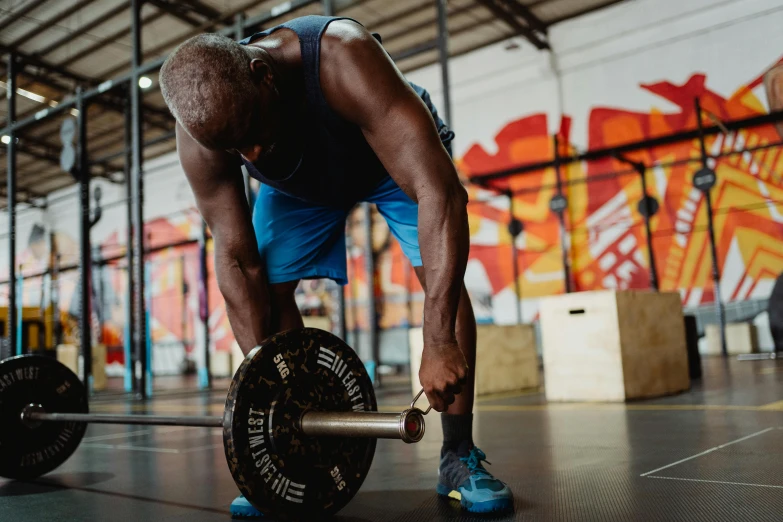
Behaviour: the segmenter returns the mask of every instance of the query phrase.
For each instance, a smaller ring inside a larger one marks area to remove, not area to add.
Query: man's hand
[[[466,360],[458,345],[454,342],[446,345],[425,345],[422,357],[419,373],[419,378],[429,402],[433,409],[439,412],[444,412],[455,401],[455,396],[461,392],[467,378],[468,368]]]

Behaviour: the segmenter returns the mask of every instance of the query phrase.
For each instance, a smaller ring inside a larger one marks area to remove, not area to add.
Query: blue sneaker
[[[261,517],[264,515],[254,507],[243,495],[240,495],[231,503],[230,510],[232,517],[243,518],[248,518]]]
[[[442,496],[460,501],[462,507],[472,513],[487,513],[508,511],[513,508],[513,494],[506,484],[492,476],[482,465],[482,461],[487,462],[485,453],[475,446],[469,449],[463,445],[457,452],[448,451],[442,456],[439,468],[439,482],[437,486],[437,493]]]

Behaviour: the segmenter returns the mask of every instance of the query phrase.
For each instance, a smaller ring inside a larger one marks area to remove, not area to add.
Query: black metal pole
[[[240,12],[234,16],[234,38],[238,41],[244,39],[245,35],[245,20],[246,18],[244,13]],[[242,165],[241,169],[245,194],[248,205],[252,205],[252,198],[250,184],[250,177],[245,166]]]
[[[514,281],[515,297],[515,303],[517,324],[522,324],[521,290],[521,286],[519,270],[519,253],[516,244],[516,240],[517,236],[510,232],[512,251],[512,264]],[[514,200],[512,192],[508,191],[507,195],[509,199],[509,203],[510,225],[515,222],[514,204]]]
[[[720,278],[720,270],[715,238],[714,223],[714,218],[711,199],[711,188],[704,191],[705,203],[707,215],[708,227],[708,235],[709,239],[712,264],[712,275],[717,318],[720,331],[721,348],[721,352],[724,357],[728,356],[725,329],[725,312],[721,297]],[[697,97],[694,102],[696,111],[700,146],[702,161],[702,167],[705,169],[709,168],[705,137],[702,119],[702,111],[699,98]]]
[[[209,281],[207,253],[207,241],[208,239],[206,222],[202,220],[201,233],[199,239],[199,302],[200,318],[202,323],[204,343],[203,362],[203,367],[198,369],[199,375],[199,384],[202,389],[210,389],[212,385],[210,345],[211,343],[210,336],[209,317],[210,313],[209,300]]]
[[[90,286],[91,274],[91,251],[90,230],[91,226],[90,199],[90,182],[89,163],[87,147],[87,107],[82,95],[82,88],[77,88],[77,109],[78,113],[77,124],[78,163],[75,168],[79,178],[81,215],[80,228],[80,302],[81,312],[80,321],[83,380],[86,384],[90,393],[92,392],[92,339],[91,316],[91,290]]]
[[[134,370],[135,366],[134,333],[135,325],[133,307],[135,291],[135,285],[133,269],[134,254],[133,243],[133,140],[132,112],[130,101],[130,91],[125,108],[125,163],[124,167],[126,196],[126,220],[127,224],[126,237],[126,244],[127,284],[125,301],[126,307],[126,326],[127,330],[125,355],[126,359],[125,382],[126,392],[135,389]]]
[[[16,262],[16,133],[12,129],[7,135],[9,140],[7,147],[7,203],[9,232],[8,236],[9,254],[9,296],[7,321],[8,336],[11,353],[17,353],[17,321]],[[16,56],[13,52],[8,55],[7,74],[7,114],[8,128],[16,119],[16,79],[17,71]]]
[[[142,53],[140,12],[143,0],[131,0],[132,68],[130,83],[132,132],[132,154],[133,158],[132,181],[133,194],[132,209],[134,227],[133,234],[133,263],[131,267],[135,281],[133,310],[134,332],[133,341],[136,355],[135,368],[136,396],[140,399],[147,399],[147,378],[146,307],[144,292],[144,212],[143,157],[142,94],[138,82]]]
[[[560,209],[557,213],[559,221],[560,237],[561,249],[565,288],[566,293],[571,293],[572,289],[571,282],[570,268],[566,225],[565,224],[565,209]],[[561,165],[559,151],[559,141],[557,135],[553,135],[554,157],[554,165],[556,177],[557,191],[559,196],[563,196],[563,189],[561,175]]]
[[[364,214],[365,248],[365,267],[367,276],[368,308],[368,334],[369,344],[371,348],[371,357],[374,364],[373,371],[371,377],[374,383],[378,383],[379,345],[377,308],[375,298],[375,261],[373,249],[373,239],[372,206],[368,203],[363,203]]]
[[[647,169],[644,164],[639,163],[634,165],[640,175],[642,193],[645,209],[644,222],[647,246],[648,250],[648,260],[650,275],[650,287],[657,292],[659,289],[659,285],[653,245],[651,228],[652,208],[650,198],[647,191],[646,174]]]
[[[336,325],[336,334],[347,343],[348,339],[345,290],[347,289],[344,286],[337,284],[333,295],[337,310],[332,314],[335,319]],[[333,0],[322,0],[322,5],[323,15],[330,17],[335,15],[334,3]]]
[[[448,26],[448,8],[446,0],[437,0],[438,20],[438,44],[441,73],[443,96],[443,106],[446,125],[453,127],[451,97],[451,87],[449,71],[449,58],[448,41],[449,37]]]

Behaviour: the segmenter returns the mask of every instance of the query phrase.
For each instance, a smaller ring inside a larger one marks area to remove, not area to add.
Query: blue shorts
[[[347,284],[346,238],[346,219],[351,209],[343,209],[314,205],[288,195],[266,185],[262,185],[256,200],[253,215],[253,224],[260,254],[266,266],[269,283],[274,284],[304,279],[329,278],[340,284]],[[398,240],[404,253],[414,266],[422,266],[418,237],[418,205],[403,192],[391,177],[386,177],[364,201],[375,204],[387,223],[393,236]]]

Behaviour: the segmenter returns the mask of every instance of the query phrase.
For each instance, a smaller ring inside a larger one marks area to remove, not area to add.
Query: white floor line
[[[777,485],[757,484],[726,481],[722,481],[699,479],[671,477],[659,476],[647,476],[647,478],[656,479],[660,479],[682,481],[708,483],[732,485],[745,486],[780,489],[783,489],[783,486]]]
[[[179,449],[162,448],[125,445],[117,445],[94,443],[89,443],[81,445],[87,447],[105,449],[120,450],[137,451],[155,453],[160,453],[177,454],[181,453]]]
[[[82,442],[88,442],[106,440],[118,439],[136,436],[137,435],[149,434],[154,432],[159,433],[168,433],[190,429],[189,427],[171,427],[167,428],[158,428],[155,430],[147,428],[148,429],[137,430],[123,433],[119,433],[96,436],[82,438]]]
[[[225,448],[223,443],[218,444],[214,444],[196,447],[184,449],[178,452],[182,454],[188,453],[210,449],[221,448]]]
[[[776,429],[771,427],[738,439],[707,450],[703,452],[651,471],[642,474],[641,477],[645,477],[666,469],[676,466],[683,463],[706,455],[729,446],[755,437]]]

